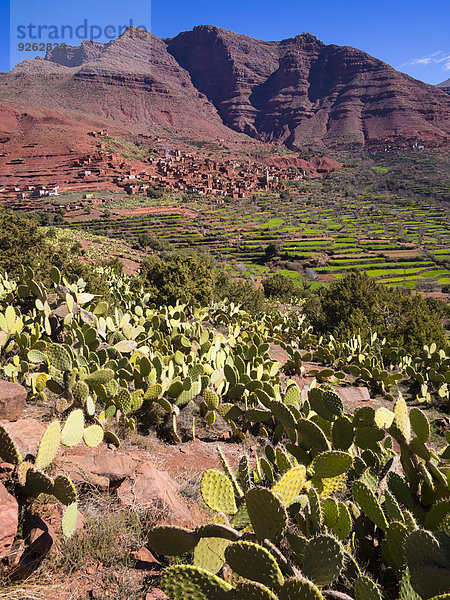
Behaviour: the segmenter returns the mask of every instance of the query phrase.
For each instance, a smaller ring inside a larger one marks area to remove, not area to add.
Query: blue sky
[[[144,24],[159,37],[168,37],[199,24],[212,24],[264,40],[278,40],[308,31],[326,43],[332,43],[357,47],[407,73],[429,83],[438,83],[450,77],[450,3],[446,0],[430,0],[426,2],[415,0],[349,0],[342,2],[323,0],[319,3],[290,0],[276,1],[234,0],[218,3],[214,0],[114,0],[78,0],[72,3],[64,0],[0,0],[0,71],[5,71],[24,58],[33,58],[38,52],[19,51],[18,43],[28,41],[28,29],[24,39],[18,39],[17,25],[71,25],[74,29],[87,19],[88,26],[97,26],[103,31],[98,41],[108,41],[104,29],[107,25],[119,26],[128,23],[131,18],[134,24]],[[78,44],[80,40],[75,38],[67,43]],[[47,41],[42,29],[41,42]],[[11,2],[11,22],[9,16]]]

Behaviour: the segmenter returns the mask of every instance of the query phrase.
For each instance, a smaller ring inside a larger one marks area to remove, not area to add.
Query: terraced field
[[[278,270],[300,282],[305,274],[317,283],[326,282],[341,278],[350,269],[362,269],[377,280],[388,285],[436,289],[449,284],[450,235],[448,210],[441,204],[425,201],[413,202],[386,196],[365,196],[350,200],[345,198],[325,199],[299,196],[289,201],[266,195],[252,200],[236,200],[220,205],[206,199],[194,202],[174,203],[173,212],[145,214],[139,213],[139,201],[143,207],[149,200],[133,198],[130,215],[114,214],[114,204],[110,208],[111,214],[101,219],[88,220],[81,223],[67,223],[66,227],[83,229],[92,233],[136,242],[141,234],[149,234],[168,242],[176,248],[206,248],[242,276],[259,278]],[[269,244],[278,244],[281,256],[275,261],[265,265],[265,250]]]

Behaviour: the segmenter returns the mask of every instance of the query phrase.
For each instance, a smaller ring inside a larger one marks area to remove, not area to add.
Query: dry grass
[[[54,585],[52,580],[41,573],[40,573],[23,582],[15,583],[2,582],[0,578],[0,600],[48,600],[51,598],[57,598],[62,589],[62,585]]]

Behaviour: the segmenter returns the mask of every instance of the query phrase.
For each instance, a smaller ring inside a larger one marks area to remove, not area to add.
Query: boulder
[[[11,550],[16,535],[18,524],[18,505],[16,500],[7,490],[4,485],[0,483],[0,560],[8,555]]]
[[[336,390],[345,405],[358,405],[365,402],[370,401],[370,393],[367,387],[343,387]]]
[[[124,481],[117,490],[117,494],[120,501],[123,505],[138,507],[152,507],[159,508],[165,515],[170,520],[179,524],[189,524],[192,520],[191,514],[187,507],[181,500],[178,495],[179,485],[166,473],[158,471],[152,462],[146,461],[140,465],[132,479]]]
[[[35,455],[39,446],[40,441],[44,432],[45,432],[47,425],[33,418],[25,418],[14,422],[10,422],[6,423],[6,427],[23,456],[29,453]]]
[[[9,382],[4,380],[0,380],[0,420],[15,421],[21,417],[24,409],[27,396],[27,391],[22,385]]]
[[[61,468],[74,482],[84,483],[87,482],[103,490],[109,489],[111,485],[117,485],[133,475],[138,463],[127,455],[115,453],[112,449],[102,453],[98,448],[94,449],[81,446],[76,448],[71,452],[66,450],[64,455],[55,459],[55,464]]]

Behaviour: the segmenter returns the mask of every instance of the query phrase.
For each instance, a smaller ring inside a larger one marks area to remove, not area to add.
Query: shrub
[[[154,257],[145,259],[142,264],[141,279],[144,286],[152,295],[155,302],[160,305],[167,304],[175,304],[177,300],[190,303],[199,303],[203,305],[209,304],[213,298],[213,274],[205,265],[193,256],[172,255],[163,259]]]
[[[263,310],[265,306],[265,300],[264,295],[261,290],[256,288],[251,282],[233,278],[223,271],[221,271],[216,275],[215,282],[215,299],[220,300],[227,299],[235,304],[240,304],[245,311],[255,314]]]
[[[269,243],[265,250],[265,254],[266,260],[270,260],[275,257],[280,255],[281,251],[281,247],[279,243]]]
[[[262,282],[264,293],[267,298],[275,298],[283,300],[289,300],[295,292],[296,288],[292,279],[280,273],[276,273],[274,276],[265,278]]]
[[[438,314],[425,299],[418,295],[412,295],[409,291],[380,285],[372,278],[363,272],[354,271],[339,281],[321,289],[306,302],[304,310],[314,328],[320,333],[328,333],[345,338],[359,333],[365,339],[375,330],[391,342],[402,347],[409,352],[419,351],[426,344],[435,343],[443,348],[446,344],[445,333]]]

